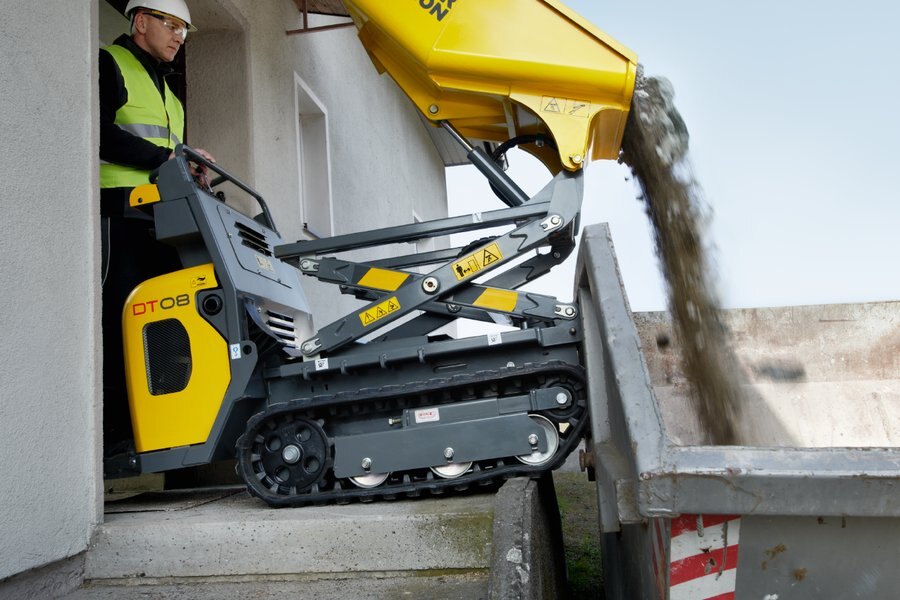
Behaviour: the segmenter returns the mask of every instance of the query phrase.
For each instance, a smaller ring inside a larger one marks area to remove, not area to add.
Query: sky
[[[667,77],[675,86],[675,102],[690,131],[691,162],[712,215],[706,234],[713,266],[712,278],[724,308],[776,306],[900,300],[900,195],[897,190],[900,169],[900,2],[879,0],[850,3],[831,0],[755,0],[751,2],[652,0],[564,0],[567,5],[635,52],[647,75]],[[586,167],[582,224],[609,222],[629,301],[634,311],[665,310],[667,298],[654,251],[649,224],[626,168],[607,160]],[[446,172],[451,215],[502,208],[472,166],[448,168]],[[510,175],[531,195],[551,178],[535,160],[522,153],[510,154]],[[574,254],[566,263],[526,289],[570,300],[574,269]]]

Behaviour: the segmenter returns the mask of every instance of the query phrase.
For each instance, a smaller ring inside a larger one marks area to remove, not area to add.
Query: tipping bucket
[[[556,0],[404,0],[388,2],[381,0],[343,0],[359,31],[359,37],[379,71],[388,73],[430,121],[450,121],[462,134],[474,139],[501,142],[519,135],[551,133],[558,150],[547,147],[533,151],[554,173],[562,167],[576,171],[592,159],[617,159],[638,68],[635,54]]]

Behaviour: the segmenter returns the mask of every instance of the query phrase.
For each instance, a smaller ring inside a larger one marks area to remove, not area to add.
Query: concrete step
[[[463,497],[334,506],[271,509],[242,490],[223,490],[215,492],[162,492],[147,498],[138,497],[133,511],[121,512],[122,507],[114,505],[97,531],[86,560],[86,580],[147,578],[306,575],[443,570],[448,571],[485,571],[490,567],[493,514],[493,494],[482,494]]]
[[[270,578],[257,578],[253,580],[198,580],[136,585],[125,585],[121,583],[91,582],[67,596],[65,600],[119,600],[131,598],[177,600],[217,600],[230,599],[283,600],[287,598],[293,600],[371,600],[387,598],[416,600],[422,598],[437,600],[480,600],[488,597],[488,574],[471,573],[463,575],[422,576],[417,575],[386,577],[363,576],[343,579],[311,580],[307,579],[277,580]]]
[[[543,597],[565,587],[565,576],[559,560],[562,554],[552,485],[516,478],[505,483],[498,492],[351,505],[271,509],[239,488],[221,488],[212,490],[145,493],[107,505],[104,524],[98,527],[84,563],[84,585],[66,597],[72,600],[119,598],[254,598],[295,597],[338,598],[427,597],[432,598]]]

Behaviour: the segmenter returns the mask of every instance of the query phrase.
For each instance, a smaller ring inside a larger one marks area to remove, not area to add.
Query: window
[[[328,120],[327,113],[323,105],[300,77],[295,74],[295,107],[298,118],[297,137],[299,183],[301,215],[305,230],[314,237],[325,237],[333,235],[333,223],[330,174],[330,163],[328,143]]]

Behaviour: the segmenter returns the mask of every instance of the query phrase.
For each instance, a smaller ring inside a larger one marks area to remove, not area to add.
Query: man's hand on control
[[[209,184],[207,175],[208,169],[205,165],[189,162],[189,166],[191,174],[201,185],[208,187]],[[216,159],[207,151],[201,148],[194,148],[194,151],[210,163],[216,163]],[[169,157],[169,160],[173,159],[176,153],[172,152]]]
[[[200,184],[205,187],[209,187],[208,172],[207,166],[202,164],[191,164],[191,173]],[[199,148],[195,148],[195,152],[211,163],[216,163],[215,158],[210,153],[203,149]]]

